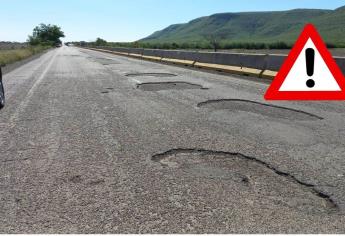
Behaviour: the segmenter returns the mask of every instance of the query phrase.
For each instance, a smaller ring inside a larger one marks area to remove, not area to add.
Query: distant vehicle
[[[5,105],[5,93],[2,80],[2,75],[1,66],[0,68],[0,109],[2,109]]]
[[[57,48],[62,47],[62,44],[58,43],[54,46]]]

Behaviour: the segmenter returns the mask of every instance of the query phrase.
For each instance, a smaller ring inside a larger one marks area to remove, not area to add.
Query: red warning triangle
[[[265,100],[345,100],[345,79],[340,69],[336,63],[316,29],[312,24],[307,24],[302,33],[284,63],[268,90],[265,96]]]

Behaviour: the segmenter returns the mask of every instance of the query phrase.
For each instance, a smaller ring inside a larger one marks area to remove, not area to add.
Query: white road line
[[[131,80],[138,84],[142,84],[142,82],[136,79],[131,78]]]
[[[57,50],[54,55],[52,57],[49,63],[40,76],[35,82],[29,91],[27,95],[23,101],[18,105],[18,107],[14,113],[10,118],[10,120],[9,120],[12,127],[14,126],[13,123],[18,117],[21,112],[25,109],[30,101],[30,98],[33,96],[34,92],[38,86],[42,81],[51,67],[56,57],[57,53]]]

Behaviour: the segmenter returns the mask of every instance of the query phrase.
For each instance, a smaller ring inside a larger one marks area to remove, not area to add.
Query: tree
[[[38,45],[42,44],[45,45],[49,45],[60,44],[61,42],[60,38],[65,36],[63,31],[61,31],[61,28],[55,25],[45,24],[41,24],[33,29],[33,34],[29,36],[28,41],[30,45]]]
[[[99,38],[97,38],[94,44],[96,45],[94,46],[107,46],[107,41],[103,39]]]
[[[215,53],[216,52],[217,52],[220,47],[219,39],[220,38],[213,34],[209,35],[206,35],[205,37],[207,41],[208,41],[210,46],[211,46]]]
[[[135,48],[140,48],[140,43],[137,41],[136,41],[132,43],[132,47]]]

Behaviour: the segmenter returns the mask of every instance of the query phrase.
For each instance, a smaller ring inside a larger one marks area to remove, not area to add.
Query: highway
[[[292,233],[345,233],[345,106],[343,102],[267,102],[262,98],[270,83],[252,78],[219,74],[145,61],[73,47],[64,47],[50,51],[4,76],[7,104],[0,114],[0,232],[5,233]]]

